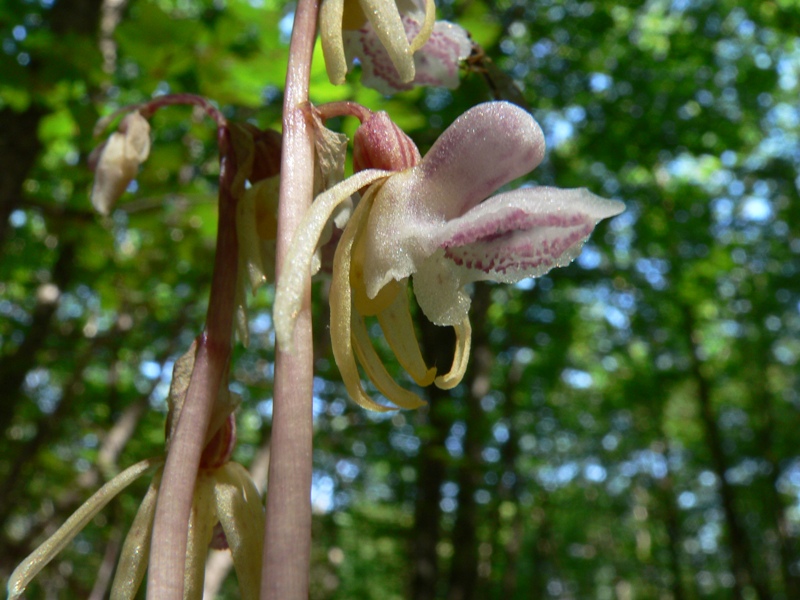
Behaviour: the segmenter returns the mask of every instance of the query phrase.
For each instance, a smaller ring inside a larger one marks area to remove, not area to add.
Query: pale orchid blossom
[[[575,258],[596,224],[625,210],[621,202],[603,199],[584,189],[565,190],[549,187],[527,187],[489,197],[493,191],[537,167],[544,155],[544,136],[537,122],[525,111],[507,102],[491,102],[474,107],[456,120],[443,134],[419,163],[398,172],[369,169],[358,173],[318,197],[307,214],[288,255],[276,294],[275,323],[278,342],[286,347],[290,342],[302,290],[310,274],[310,257],[317,235],[338,203],[357,190],[369,186],[344,231],[335,256],[331,291],[331,333],[334,356],[350,395],[361,405],[378,411],[393,408],[375,403],[363,390],[358,370],[359,363],[380,392],[397,407],[412,408],[423,403],[415,394],[402,388],[390,377],[371,344],[363,317],[375,315],[401,365],[420,386],[432,383],[445,390],[460,383],[468,360],[471,334],[468,315],[470,300],[462,288],[471,281],[490,280],[510,283],[542,275],[554,267],[566,265]],[[422,359],[408,305],[407,280],[412,275],[417,302],[428,319],[438,325],[454,327],[457,339],[452,369],[439,377]]]
[[[321,41],[329,78],[334,85],[344,83],[346,73],[355,60],[359,60],[363,71],[362,83],[385,94],[410,89],[415,85],[436,85],[457,88],[460,62],[470,55],[472,43],[466,31],[457,25],[445,22],[435,22],[435,6],[432,0],[323,0],[320,15]]]

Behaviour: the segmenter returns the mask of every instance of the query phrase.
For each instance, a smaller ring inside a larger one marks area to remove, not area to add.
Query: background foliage
[[[800,176],[800,39],[800,8],[793,0],[755,1],[653,0],[638,6],[606,1],[476,0],[440,5],[443,17],[458,21],[519,84],[548,137],[548,159],[524,183],[588,188],[626,202],[627,212],[600,227],[574,265],[516,286],[475,286],[474,353],[467,381],[449,394],[432,392],[429,408],[381,416],[360,410],[344,394],[326,339],[325,281],[318,285],[315,467],[313,598],[759,598],[800,598],[800,463],[798,459],[800,324]],[[216,164],[213,127],[188,109],[173,108],[156,115],[153,153],[129,193],[109,219],[92,214],[87,195],[92,176],[86,166],[95,120],[118,107],[166,92],[194,92],[217,101],[229,117],[278,128],[292,7],[272,0],[24,0],[0,4],[0,384],[0,579],[104,481],[126,465],[161,452],[166,395],[172,364],[202,327],[214,243]],[[144,489],[140,485],[111,504],[39,578],[30,597],[103,597],[117,551]],[[386,111],[425,149],[459,113],[490,96],[492,88],[479,71],[465,72],[460,90],[421,89],[386,100],[357,82],[334,89],[315,60],[312,96],[318,103],[349,98]],[[231,385],[243,397],[237,458],[247,465],[268,453],[272,371],[271,288],[253,300],[251,348],[237,350]],[[434,357],[444,335],[420,323],[425,343]],[[233,574],[220,594],[237,597]]]

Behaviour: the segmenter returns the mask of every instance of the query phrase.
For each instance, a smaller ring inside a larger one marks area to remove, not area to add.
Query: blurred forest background
[[[548,158],[524,183],[580,187],[626,202],[627,212],[599,227],[577,261],[536,281],[475,287],[473,355],[467,380],[451,393],[431,392],[429,408],[381,415],[364,411],[347,398],[329,351],[325,280],[315,286],[317,354],[312,597],[380,599],[800,599],[800,139],[800,3],[793,0],[659,0],[630,4],[601,0],[460,0],[439,5],[440,15],[466,27],[500,67],[517,81],[548,137]],[[0,580],[99,486],[122,468],[163,451],[165,399],[173,363],[202,328],[214,248],[217,163],[214,126],[189,108],[163,109],[154,119],[154,147],[141,175],[108,219],[93,214],[88,198],[93,124],[117,107],[168,92],[196,92],[217,101],[229,117],[278,129],[293,5],[270,0],[5,0],[0,3],[0,544]],[[31,598],[104,598],[119,547],[146,487],[144,480],[117,499],[41,574],[31,589]],[[345,87],[328,84],[320,54],[316,55],[311,96],[318,103],[349,98],[388,112],[425,150],[457,115],[493,93],[481,72],[465,70],[460,90],[420,89],[387,99],[361,86],[356,74]],[[236,458],[263,479],[270,434],[273,345],[270,311],[273,289],[268,285],[252,303],[251,348],[236,347],[231,386],[242,397]],[[441,333],[419,324],[431,356],[442,344]],[[221,583],[221,598],[238,597],[234,574]],[[213,573],[225,573],[224,554],[216,554]],[[347,120],[335,124],[351,134],[356,124]]]

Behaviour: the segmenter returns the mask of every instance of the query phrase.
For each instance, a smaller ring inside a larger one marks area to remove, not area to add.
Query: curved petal
[[[118,563],[110,595],[111,600],[133,600],[136,596],[147,569],[154,518],[158,491],[161,479],[162,470],[158,470],[154,476],[142,501],[124,542]]]
[[[466,317],[470,299],[460,290],[465,284],[480,280],[514,283],[528,277],[539,277],[555,267],[567,265],[579,254],[583,244],[600,220],[617,215],[625,209],[620,201],[602,199],[585,189],[564,190],[547,186],[521,189],[493,197],[460,218],[446,223],[438,233],[438,251],[421,264],[414,277],[415,293],[423,313],[436,324],[456,324]]]
[[[361,6],[370,23],[358,32],[365,36],[376,36],[380,43],[387,52],[392,64],[399,74],[402,81],[406,82],[414,80],[415,71],[414,62],[403,21],[396,4],[393,0],[360,0]],[[364,44],[364,50],[368,52],[376,46],[373,40],[367,39]]]
[[[63,525],[20,564],[9,577],[7,587],[10,599],[19,598],[32,579],[107,505],[113,498],[134,481],[155,467],[163,464],[163,457],[143,460],[120,473],[104,485],[71,515]]]
[[[414,36],[410,43],[409,50],[413,54],[420,49],[425,46],[433,31],[435,24],[435,17],[436,9],[434,0],[424,0],[425,8],[423,21],[419,31]]]
[[[347,70],[347,62],[345,55],[342,32],[344,5],[344,0],[323,0],[320,9],[319,19],[321,44],[327,73],[332,84],[337,85],[344,83]]]
[[[534,187],[499,195],[480,205],[461,218],[447,223],[440,233],[440,245],[449,259],[474,273],[472,280],[484,279],[512,283],[524,278],[541,276],[553,267],[566,265],[578,255],[583,244],[599,221],[620,214],[625,208],[621,202],[602,198],[585,189],[561,189],[549,187]]]
[[[507,102],[488,102],[476,106],[462,114],[437,140],[420,163],[415,183],[429,190],[427,202],[433,206],[433,212],[447,220],[463,215],[500,187],[533,170],[544,157],[545,143],[543,131],[532,116],[521,108]]]
[[[369,379],[387,399],[398,407],[406,409],[415,409],[425,404],[417,395],[401,387],[386,370],[380,358],[374,350],[362,317],[356,313],[352,315],[352,332],[355,352]],[[372,410],[387,411],[395,408],[371,403],[380,408]]]
[[[332,347],[334,358],[346,388],[352,399],[362,407],[377,411],[384,412],[393,409],[376,403],[364,392],[353,348],[352,323],[352,293],[349,276],[354,240],[369,211],[374,196],[367,193],[356,209],[338,244],[334,258],[333,275],[329,294],[330,298],[330,323]]]
[[[315,251],[325,226],[337,207],[362,187],[390,174],[390,172],[375,170],[364,170],[350,177],[318,196],[306,213],[297,229],[289,250],[286,254],[277,287],[273,311],[276,335],[278,342],[284,350],[291,350],[295,323],[301,307],[305,286],[309,284],[311,276],[311,266]]]
[[[439,231],[445,222],[463,215],[483,200],[495,189],[533,169],[542,159],[544,151],[544,138],[539,126],[529,114],[514,105],[504,102],[492,102],[476,106],[457,119],[440,137],[418,166],[392,176],[380,190],[370,215],[365,242],[370,259],[365,268],[365,282],[368,296],[373,297],[391,279],[403,279],[416,271],[420,263],[439,247]]]
[[[401,365],[417,384],[423,387],[430,385],[434,380],[436,372],[436,368],[428,368],[422,356],[419,344],[416,338],[414,324],[410,313],[408,293],[404,282],[400,282],[402,290],[395,297],[391,305],[376,315],[388,343]]]
[[[453,388],[459,384],[463,378],[468,364],[471,346],[471,323],[467,317],[461,323],[454,326],[456,337],[456,343],[453,362],[451,369],[447,374],[437,377],[434,384],[439,388],[444,390],[448,390]]]
[[[260,496],[249,473],[238,463],[229,462],[216,471],[216,484],[214,489],[216,512],[232,554],[240,590],[240,597],[246,600],[258,600],[260,592],[261,568],[263,549],[263,535],[265,516]]]

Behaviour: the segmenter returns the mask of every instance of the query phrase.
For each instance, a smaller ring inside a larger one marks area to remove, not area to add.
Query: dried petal
[[[91,195],[92,205],[100,213],[106,216],[137,174],[140,164],[144,162],[149,154],[150,146],[150,127],[148,121],[138,112],[132,112],[123,119],[117,132],[113,133],[105,143],[96,150],[99,154],[95,169],[95,179]]]

